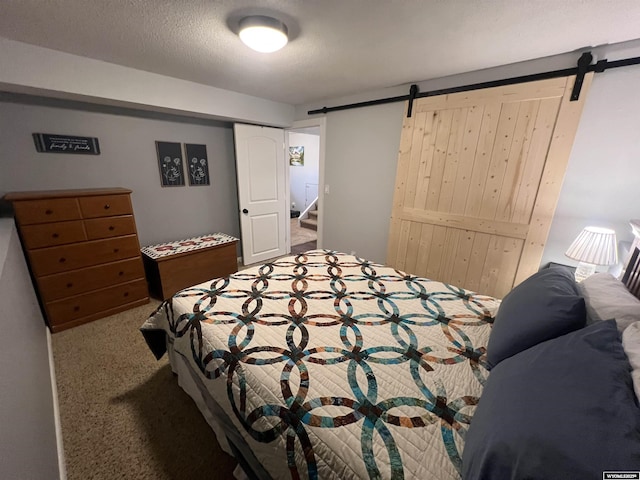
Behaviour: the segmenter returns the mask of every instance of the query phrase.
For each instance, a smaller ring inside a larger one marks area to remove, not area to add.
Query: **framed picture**
[[[289,161],[291,166],[304,166],[304,146],[289,146]]]
[[[156,141],[156,146],[159,166],[162,186],[185,186],[181,144],[180,143]]]
[[[210,184],[206,145],[192,144],[185,144],[186,157],[187,161],[187,173],[189,180],[189,185],[193,186],[206,185]]]

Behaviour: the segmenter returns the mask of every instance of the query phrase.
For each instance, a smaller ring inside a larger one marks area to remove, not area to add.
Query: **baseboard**
[[[51,333],[47,327],[44,327],[46,331],[47,344],[49,361],[49,365],[53,403],[54,417],[54,422],[56,434],[56,440],[59,471],[59,480],[67,480],[66,464],[65,460],[62,433],[59,406],[57,384],[55,372],[55,368],[52,345]]]

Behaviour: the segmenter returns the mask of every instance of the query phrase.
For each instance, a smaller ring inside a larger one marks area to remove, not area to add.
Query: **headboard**
[[[630,292],[637,298],[640,298],[640,248],[635,247],[629,260],[626,266],[622,281]]]
[[[630,223],[634,237],[634,240],[631,247],[631,255],[626,265],[622,279],[627,288],[636,298],[640,298],[640,220],[632,219]]]

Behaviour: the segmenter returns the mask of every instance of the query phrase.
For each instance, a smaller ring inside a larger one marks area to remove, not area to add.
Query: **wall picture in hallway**
[[[289,146],[289,160],[291,166],[304,166],[304,146]]]

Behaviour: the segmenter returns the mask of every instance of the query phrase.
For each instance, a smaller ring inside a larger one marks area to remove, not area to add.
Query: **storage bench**
[[[144,247],[142,251],[145,270],[150,292],[153,297],[163,300],[173,296],[176,292],[191,286],[214,278],[227,276],[237,271],[237,259],[236,246],[238,239],[222,233],[215,233],[178,241]]]

